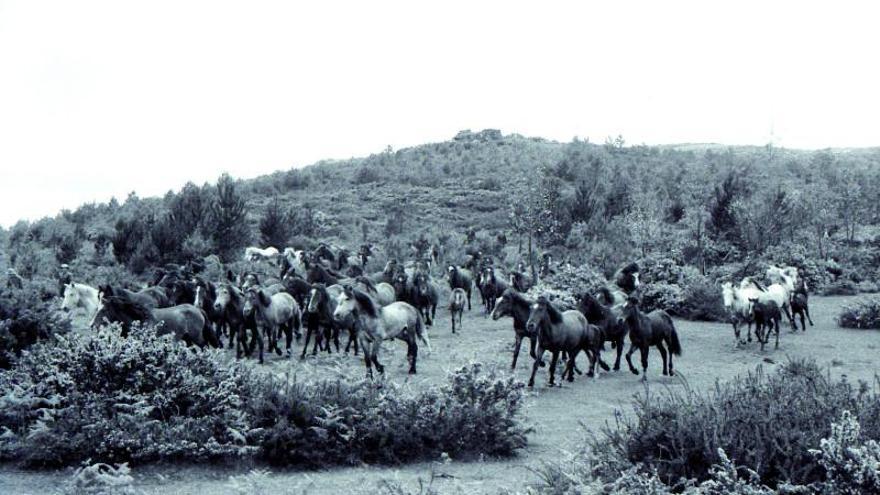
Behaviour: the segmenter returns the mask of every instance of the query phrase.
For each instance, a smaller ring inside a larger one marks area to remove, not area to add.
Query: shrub
[[[826,296],[850,296],[859,294],[859,286],[854,282],[850,280],[840,280],[827,286],[822,290],[822,294]]]
[[[610,479],[627,466],[642,463],[647,469],[656,469],[660,479],[669,484],[685,479],[707,480],[713,467],[723,461],[718,453],[721,448],[741,464],[754,467],[761,481],[773,486],[784,481],[807,484],[819,481],[824,477],[824,468],[807,450],[829,434],[829,426],[842,408],[853,411],[861,418],[870,438],[878,436],[877,396],[863,388],[857,390],[845,381],[833,382],[812,361],[790,361],[772,375],[765,375],[759,367],[754,373],[717,386],[704,396],[687,388],[680,392],[668,389],[660,396],[639,395],[635,402],[635,419],[618,419],[616,424],[605,428],[601,436],[592,442],[592,451],[601,455],[602,469],[597,470],[600,476]]]
[[[66,484],[62,493],[73,495],[87,494],[92,495],[132,495],[139,493],[133,488],[134,479],[131,475],[131,469],[125,464],[114,466],[102,463],[87,464],[76,470]]]
[[[658,309],[663,309],[672,315],[679,316],[681,315],[685,299],[684,292],[678,285],[662,282],[641,286],[640,293],[640,310],[648,312]]]
[[[57,289],[49,280],[26,280],[21,289],[0,288],[0,369],[9,368],[22,351],[38,341],[51,338],[54,334],[67,332],[70,328],[70,319],[59,310],[55,295]]]
[[[0,422],[9,428],[0,450],[0,459],[21,459],[32,466],[52,466],[79,463],[87,459],[110,463],[185,459],[195,461],[247,455],[256,449],[245,444],[250,425],[242,407],[243,398],[250,393],[251,375],[242,366],[226,364],[215,351],[195,352],[166,336],[157,336],[154,328],[133,328],[131,338],[121,338],[119,327],[104,327],[100,331],[58,337],[51,346],[34,346],[14,369],[0,373],[0,390],[9,391],[0,400]]]
[[[270,380],[264,383],[256,401],[251,405],[256,427],[262,429],[260,457],[272,464],[316,467],[336,464],[381,463],[395,464],[436,458],[444,453],[454,457],[475,454],[510,455],[525,446],[527,430],[518,425],[518,417],[523,401],[523,384],[510,377],[501,378],[493,372],[484,373],[480,364],[470,364],[451,373],[450,383],[416,394],[389,383],[379,389],[366,381],[351,384],[339,381],[310,385],[287,381]]]
[[[823,493],[859,494],[864,493],[880,493],[880,445],[874,440],[868,440],[861,444],[861,426],[851,412],[844,411],[839,422],[831,424],[831,437],[821,440],[820,449],[809,451],[825,470],[827,481],[823,484]]]
[[[684,290],[684,300],[680,308],[679,316],[690,320],[701,321],[727,321],[729,316],[723,305],[723,299],[720,287],[709,279],[700,275],[691,280]]]
[[[845,328],[868,329],[880,329],[880,297],[874,296],[872,297],[866,297],[854,303],[843,306],[840,313],[837,318],[838,325]]]

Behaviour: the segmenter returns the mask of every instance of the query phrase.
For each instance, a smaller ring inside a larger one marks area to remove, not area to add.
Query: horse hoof
[[[586,376],[590,378],[594,377],[596,375],[592,372],[588,372]]]
[[[417,374],[416,371],[411,369],[408,373],[409,375],[413,375]]]
[[[632,374],[637,375],[637,377],[640,373],[635,369],[631,369]]]
[[[619,365],[615,365],[613,368],[613,371],[618,371],[620,370],[620,366]]]

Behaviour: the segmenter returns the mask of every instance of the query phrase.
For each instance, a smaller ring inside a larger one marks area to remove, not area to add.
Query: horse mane
[[[638,264],[636,262],[632,262],[622,268],[621,267],[620,273],[626,274],[630,274],[641,271],[639,269],[639,268]]]
[[[366,287],[370,290],[374,292],[376,291],[376,289],[375,285],[372,280],[371,281],[368,277],[362,276],[358,276],[355,280],[359,283],[363,284]]]
[[[766,288],[759,282],[750,277],[747,277],[747,280],[746,285],[752,284],[750,285],[752,285],[757,289],[761,291],[766,291]]]
[[[514,305],[523,306],[529,307],[533,302],[524,296],[523,294],[512,288],[508,288],[501,296],[507,295],[510,299]]]
[[[606,286],[604,286],[599,289],[599,293],[605,300],[608,304],[609,304],[613,303],[614,299],[613,295],[610,289]]]
[[[125,295],[113,295],[105,299],[105,304],[109,304],[117,310],[129,316],[134,320],[139,321],[149,321],[152,317],[152,313],[150,308]]]
[[[372,298],[364,292],[351,287],[351,291],[358,304],[367,316],[374,318],[378,317],[378,310]]]
[[[579,306],[586,308],[584,315],[587,319],[592,321],[605,318],[610,310],[596,299],[593,295],[587,292],[581,296]]]
[[[551,323],[554,324],[559,324],[563,321],[563,316],[557,307],[548,300],[544,298],[543,302],[547,310],[547,313]]]

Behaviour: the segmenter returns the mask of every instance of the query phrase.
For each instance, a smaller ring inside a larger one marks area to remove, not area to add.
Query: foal
[[[672,355],[681,355],[682,350],[676,330],[670,316],[664,310],[656,310],[646,314],[639,310],[637,298],[630,296],[623,308],[624,321],[628,328],[631,342],[630,348],[626,355],[627,362],[632,373],[638,376],[639,372],[633,365],[630,357],[636,349],[640,350],[643,373],[642,380],[647,381],[648,354],[651,346],[656,346],[661,355],[663,362],[663,375],[674,375]],[[667,350],[664,343],[669,347],[668,362],[667,368]]]
[[[456,330],[456,318],[458,321],[458,325],[461,330],[462,318],[467,301],[467,294],[462,288],[457,288],[452,291],[449,300],[449,308],[451,317],[452,333],[454,334]]]

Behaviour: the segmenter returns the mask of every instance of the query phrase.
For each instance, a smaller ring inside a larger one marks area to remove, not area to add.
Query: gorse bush
[[[0,373],[0,390],[7,391],[0,399],[0,422],[8,428],[0,453],[5,460],[18,459],[35,466],[54,466],[78,463],[90,458],[98,462],[117,463],[183,459],[196,461],[248,455],[257,449],[246,444],[249,422],[242,405],[253,378],[242,366],[226,364],[216,352],[195,352],[166,336],[158,337],[153,327],[133,328],[130,338],[122,338],[119,328],[110,326],[86,335],[74,334],[58,337],[52,345],[33,347],[14,369]]]
[[[510,377],[500,378],[492,372],[486,373],[479,364],[470,364],[452,373],[450,383],[415,394],[392,384],[379,388],[366,381],[351,384],[339,381],[309,385],[288,381],[265,381],[256,401],[251,405],[256,427],[262,430],[260,456],[267,462],[277,465],[303,465],[313,467],[337,464],[380,463],[392,464],[438,458],[442,452],[454,457],[478,454],[510,455],[525,446],[527,430],[519,425],[518,419],[523,399],[523,384]]]
[[[0,287],[0,369],[10,367],[23,350],[40,340],[47,340],[57,333],[66,333],[70,328],[70,319],[59,310],[59,304],[55,297],[57,289],[51,282],[42,279],[34,281],[26,280],[21,289]]]
[[[865,387],[856,388],[844,381],[834,382],[811,361],[790,361],[773,374],[767,375],[759,367],[756,372],[717,386],[705,395],[686,388],[681,392],[669,390],[658,396],[641,395],[635,400],[635,419],[618,419],[615,425],[606,427],[592,444],[592,450],[601,457],[602,463],[596,474],[610,479],[631,465],[641,464],[656,471],[661,480],[670,485],[681,479],[707,480],[713,466],[723,461],[718,454],[720,448],[739,463],[754,468],[762,483],[774,486],[784,481],[807,484],[823,480],[825,470],[809,451],[829,435],[829,426],[842,409],[850,410],[861,419],[867,438],[880,438],[880,420],[878,398]]]
[[[468,365],[451,374],[449,383],[417,394],[389,383],[379,389],[370,381],[325,381],[302,383],[253,372],[247,363],[231,362],[215,351],[200,351],[186,347],[166,336],[157,336],[154,327],[134,327],[129,338],[121,338],[119,328],[110,325],[92,333],[59,336],[54,344],[33,346],[15,368],[0,372],[0,461],[18,460],[35,467],[77,464],[87,460],[105,463],[175,461],[196,462],[256,458],[275,465],[314,467],[367,462],[398,463],[438,457],[443,452],[453,456],[510,455],[526,445],[526,431],[518,421],[523,399],[523,384],[483,370],[479,364]]]
[[[876,296],[862,298],[862,299],[856,302],[843,306],[837,318],[837,322],[840,327],[862,329],[880,329],[880,297]]]
[[[87,464],[76,470],[64,487],[62,493],[66,495],[135,495],[139,492],[134,488],[134,479],[127,464],[113,466],[105,463],[97,463],[95,464]]]
[[[849,403],[862,407],[863,420],[875,425],[871,432],[864,432],[855,414],[845,409],[839,417],[836,412],[817,415],[810,429],[804,431],[806,438],[798,438],[799,430],[787,420],[790,409],[781,407],[767,426],[755,423],[745,423],[733,427],[753,431],[751,440],[744,434],[731,448],[741,454],[739,458],[720,446],[711,452],[709,446],[688,452],[681,450],[668,451],[663,462],[657,458],[636,460],[626,457],[625,449],[616,449],[612,446],[631,433],[617,434],[611,442],[588,438],[577,452],[569,453],[559,461],[550,463],[537,470],[541,482],[530,492],[551,494],[600,493],[622,495],[666,495],[674,493],[693,495],[733,495],[810,494],[827,495],[880,493],[880,444],[870,437],[877,434],[877,410],[876,397],[867,397],[863,390],[852,394]],[[766,469],[764,463],[769,461],[771,466],[780,459],[760,455],[774,449],[789,449],[792,456],[791,467],[798,468],[796,462],[804,462],[799,476],[794,470],[796,478],[788,478],[783,471]],[[657,436],[657,452],[664,451],[677,441],[675,435],[682,433],[671,424],[682,418],[682,414],[661,414],[650,421],[671,423],[666,436]],[[817,378],[813,364],[792,363],[779,373],[782,379],[791,378],[790,372],[809,380]],[[715,432],[707,422],[690,438],[681,439],[684,444],[694,445],[691,439],[701,436],[704,444],[712,443]],[[684,468],[691,462],[703,463],[706,458],[711,454],[712,464],[699,473],[691,472],[684,474]],[[721,415],[725,408],[735,407],[729,402],[711,404]],[[767,428],[786,427],[792,431],[773,434]],[[669,468],[676,464],[683,476],[675,477]],[[816,440],[819,449],[801,448]],[[719,423],[721,437],[730,425]],[[820,402],[831,398],[820,391]],[[680,412],[685,412],[689,406],[680,402]],[[730,423],[744,418],[735,413]],[[827,404],[829,410],[835,410],[833,404]],[[794,420],[806,421],[805,415]],[[694,426],[693,422],[686,421],[686,426]],[[759,463],[750,464],[743,459]],[[824,390],[827,384],[819,386]]]

